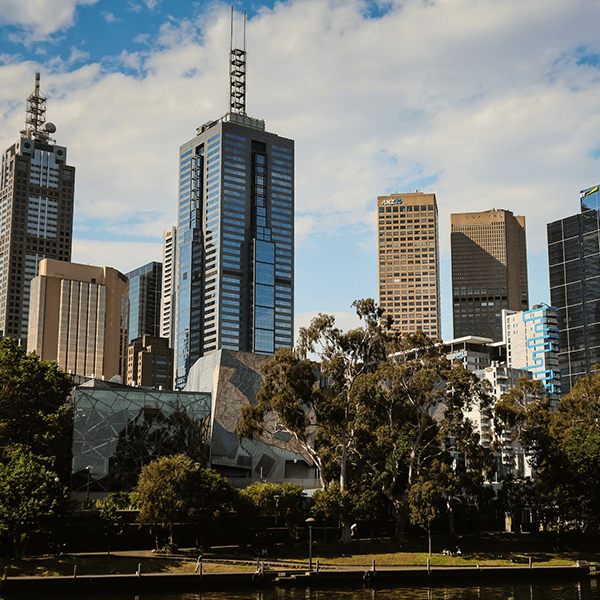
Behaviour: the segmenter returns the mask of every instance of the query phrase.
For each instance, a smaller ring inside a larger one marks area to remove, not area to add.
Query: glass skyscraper
[[[157,262],[151,262],[126,274],[129,279],[129,342],[145,335],[157,337],[160,335],[161,296],[162,264]]]
[[[600,362],[600,256],[599,239],[600,231],[599,214],[600,200],[598,192],[599,188],[595,186],[581,191],[580,196],[581,213],[547,224],[551,302],[558,310],[558,322],[560,333],[559,365],[561,373],[563,394],[568,393],[577,379],[589,372],[594,365]]]
[[[231,95],[230,112],[199,127],[195,137],[181,146],[179,156],[179,209],[177,231],[177,292],[174,342],[175,352],[176,388],[185,386],[188,371],[198,358],[221,348],[271,355],[278,347],[291,347],[293,342],[294,180],[294,141],[265,131],[265,122],[245,115],[245,51],[234,49],[231,53]]]

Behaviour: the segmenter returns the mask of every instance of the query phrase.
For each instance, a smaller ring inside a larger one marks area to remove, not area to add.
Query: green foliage
[[[187,523],[208,526],[212,520],[218,516],[219,511],[229,508],[234,496],[234,492],[228,482],[214,470],[198,468],[191,459],[183,455],[175,455],[161,458],[145,466],[140,474],[137,489],[140,522],[164,527],[170,531],[170,542],[174,544],[173,535],[173,526],[177,523]]]
[[[0,463],[0,534],[9,537],[12,541],[16,559],[23,557],[27,544],[35,534],[48,534],[55,524],[58,516],[64,514],[68,508],[68,496],[66,488],[60,483],[55,472],[48,470],[46,462],[30,453],[16,449],[8,452],[6,464]]]
[[[28,354],[11,338],[0,339],[0,448],[20,447],[23,451],[47,458],[54,457],[56,470],[65,482],[70,472],[70,463],[72,436],[72,411],[68,404],[68,399],[73,386],[71,377],[60,370],[55,362],[41,361],[34,353]]]
[[[238,492],[245,516],[245,522],[256,522],[259,517],[275,518],[278,523],[285,523],[294,538],[298,528],[304,521],[306,515],[305,502],[305,496],[302,486],[296,484],[286,483],[282,485],[268,482],[256,482]]]

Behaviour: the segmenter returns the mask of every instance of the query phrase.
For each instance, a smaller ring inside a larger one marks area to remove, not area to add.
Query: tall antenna
[[[53,133],[56,129],[52,123],[46,123],[45,115],[46,111],[46,98],[40,90],[40,73],[36,71],[35,78],[35,88],[32,94],[27,98],[26,111],[26,124],[25,129],[21,131],[21,136],[34,140],[40,141],[47,144],[50,140],[50,133]],[[45,123],[47,127],[43,127]]]
[[[231,113],[246,115],[246,11],[243,12],[243,49],[233,47],[233,20],[234,14],[232,5],[231,10],[231,27],[230,50],[230,104],[229,108]]]

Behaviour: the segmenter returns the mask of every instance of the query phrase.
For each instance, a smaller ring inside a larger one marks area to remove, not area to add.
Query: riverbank
[[[193,573],[145,573],[112,575],[87,575],[32,577],[25,576],[3,579],[0,583],[0,595],[6,599],[23,595],[63,593],[78,594],[82,593],[139,592],[152,590],[187,591],[201,592],[206,591],[260,588],[267,587],[354,588],[358,586],[385,587],[454,585],[468,586],[492,584],[496,582],[524,582],[579,581],[596,577],[596,565],[560,566],[463,567],[459,568],[445,567],[403,567],[374,569],[330,567],[326,569],[307,571],[294,569],[282,570],[265,567],[253,572]]]

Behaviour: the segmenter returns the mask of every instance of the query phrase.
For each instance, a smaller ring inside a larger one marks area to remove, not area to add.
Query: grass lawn
[[[72,575],[76,565],[78,575],[99,574],[134,574],[141,562],[142,573],[193,573],[196,567],[197,550],[192,550],[173,556],[156,555],[146,550],[138,553],[98,554],[28,557],[19,561],[0,557],[0,574],[6,570],[8,577],[37,575],[41,576]],[[327,544],[315,544],[313,551],[313,561],[318,559],[321,566],[358,567],[370,567],[374,559],[378,568],[423,566],[427,564],[428,554],[424,552],[398,551],[397,547],[384,543],[354,543],[349,545],[331,543]],[[531,556],[534,565],[573,565],[578,559],[590,562],[600,562],[600,553],[566,551],[559,553],[535,552],[524,552],[520,549],[513,553],[500,550],[496,553],[488,552],[466,552],[461,556],[444,556],[438,553],[431,556],[430,562],[433,567],[450,567],[527,565]],[[250,554],[237,549],[230,549],[203,553],[203,572],[254,571],[256,559]],[[270,551],[266,562],[280,562],[292,564],[307,564],[307,549],[303,543],[292,547],[277,546]],[[211,559],[219,559],[226,562],[211,562]]]

